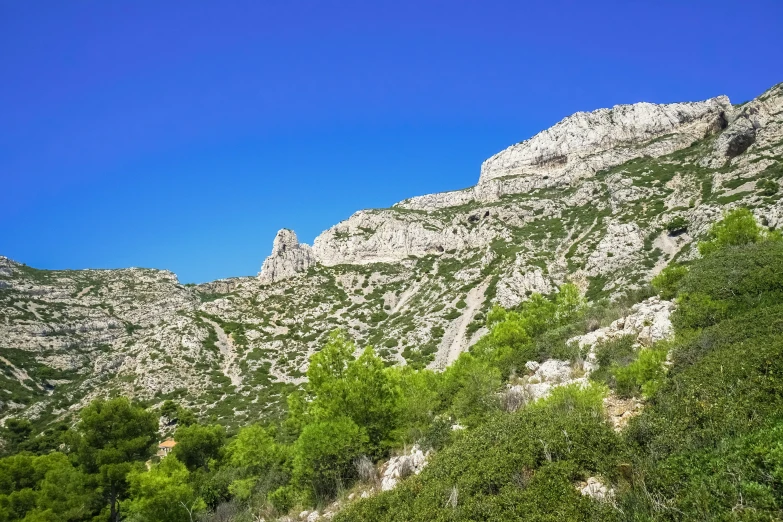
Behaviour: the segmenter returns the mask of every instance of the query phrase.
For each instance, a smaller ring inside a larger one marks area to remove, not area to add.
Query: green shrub
[[[453,320],[459,318],[463,314],[456,309],[452,309],[443,316],[445,320]]]
[[[779,188],[778,183],[773,180],[767,179],[761,179],[757,182],[756,186],[761,192],[765,196],[772,196],[778,192]]]
[[[666,229],[669,234],[672,235],[680,234],[686,231],[688,227],[688,223],[686,219],[681,216],[677,216],[669,221],[665,226]]]
[[[655,506],[648,501],[652,498],[668,498],[671,509],[697,520],[724,519],[740,505],[745,513],[756,516],[749,519],[779,519],[781,506],[780,480],[769,472],[776,468],[780,452],[771,446],[751,442],[781,431],[777,426],[783,412],[783,305],[768,308],[754,309],[735,319],[730,319],[685,338],[673,349],[673,364],[663,382],[642,414],[631,421],[626,433],[636,464],[635,478],[620,503],[631,502],[636,513],[655,513]],[[733,480],[742,475],[743,481]]]
[[[631,335],[627,335],[611,340],[605,341],[596,347],[596,360],[599,366],[590,375],[591,380],[606,384],[613,388],[616,386],[614,368],[626,366],[635,360],[636,356],[636,351],[634,347],[635,336]]]
[[[196,424],[189,426],[184,426],[177,429],[174,437],[177,443],[172,453],[191,470],[207,467],[211,459],[217,458],[222,448],[225,438],[225,428],[219,425],[204,426]]]
[[[663,299],[673,299],[676,295],[681,281],[688,272],[688,267],[674,263],[665,268],[656,276],[651,281],[652,286]]]
[[[288,485],[277,489],[268,495],[268,499],[270,503],[279,513],[284,514],[290,511],[298,501],[298,496],[294,486]]]
[[[295,445],[293,461],[293,482],[314,501],[332,498],[340,491],[350,486],[357,476],[352,461],[364,452],[368,441],[367,435],[350,418],[343,417],[332,420],[317,422],[305,426]]]
[[[636,359],[626,366],[616,366],[610,370],[616,383],[616,392],[622,397],[640,396],[651,397],[662,384],[665,373],[664,363],[668,352],[668,345],[664,345],[640,350]]]
[[[740,246],[775,238],[778,234],[772,234],[759,226],[750,210],[743,208],[739,208],[730,212],[720,221],[712,225],[706,240],[698,244],[699,252],[704,256],[730,246]]]
[[[744,246],[725,247],[695,262],[687,275],[683,277],[680,284],[678,306],[672,317],[674,324],[681,328],[698,328],[712,325],[731,315],[756,307],[779,302],[783,293],[783,241],[765,241]]]

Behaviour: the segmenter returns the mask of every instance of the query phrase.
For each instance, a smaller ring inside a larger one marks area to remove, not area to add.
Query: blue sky
[[[293,228],[304,242],[361,208],[388,206],[409,196],[473,186],[484,158],[549,126],[573,112],[638,101],[665,102],[696,100],[726,93],[735,103],[754,97],[783,78],[783,1],[524,2],[514,1],[238,1],[0,2],[0,254],[39,268],[106,268],[140,266],[173,269],[184,283],[257,273],[279,227]]]

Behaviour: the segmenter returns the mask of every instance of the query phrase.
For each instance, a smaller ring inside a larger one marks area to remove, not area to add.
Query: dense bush
[[[680,328],[699,328],[709,326],[731,316],[752,308],[780,302],[783,295],[783,241],[766,241],[738,247],[733,246],[722,249],[702,259],[683,277],[679,287],[679,306],[673,316],[673,320]]]
[[[686,266],[675,264],[671,264],[665,268],[656,276],[652,279],[651,284],[663,299],[673,299],[677,294],[681,281],[687,274],[688,270]]]
[[[179,428],[175,434],[176,445],[173,451],[174,456],[188,467],[191,471],[209,466],[210,461],[218,458],[225,440],[225,429],[219,425],[204,426],[197,424]]]
[[[678,307],[673,319],[678,333],[671,352],[671,365],[664,379],[658,379],[644,413],[632,421],[624,436],[633,462],[633,473],[621,487],[617,506],[639,519],[662,520],[769,520],[783,517],[783,482],[780,437],[783,419],[783,244],[755,224],[747,210],[733,213],[712,229],[709,247],[701,249],[705,256],[694,262],[679,284]]]
[[[780,239],[780,234],[759,227],[752,213],[747,208],[739,208],[728,213],[723,220],[716,223],[711,227],[706,241],[699,244],[699,252],[705,256],[727,247],[736,246],[742,246],[763,241]]]
[[[680,234],[686,231],[688,226],[688,222],[685,218],[681,216],[677,216],[666,223],[666,228],[667,232],[671,235],[675,235]]]
[[[351,484],[356,477],[356,473],[353,462],[367,447],[368,439],[364,431],[349,418],[343,417],[332,420],[313,423],[305,427],[295,445],[293,464],[293,481],[310,495],[312,501],[330,499],[339,491]]]

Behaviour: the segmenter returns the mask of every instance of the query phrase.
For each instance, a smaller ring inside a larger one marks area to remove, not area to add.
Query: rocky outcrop
[[[744,152],[755,142],[756,136],[756,129],[753,121],[749,118],[743,117],[736,120],[719,138],[716,143],[716,151],[721,155],[730,158],[736,157]]]
[[[621,431],[627,426],[629,421],[634,417],[640,414],[643,408],[643,402],[639,399],[635,397],[623,398],[613,394],[609,394],[603,401],[605,413],[610,423],[617,432]]]
[[[523,391],[526,398],[526,402],[533,401],[548,396],[553,388],[564,385],[577,384],[581,386],[587,385],[587,379],[582,371],[569,361],[563,361],[555,359],[549,359],[540,364],[534,361],[529,361],[526,365],[526,370],[531,373],[527,378],[525,384],[521,385]]]
[[[783,109],[783,84],[778,84],[758,98],[748,102],[736,109],[727,128],[721,134],[715,142],[714,148],[717,161],[737,157],[743,153],[756,142],[758,131],[769,124]]]
[[[617,270],[637,260],[643,249],[644,239],[638,226],[634,223],[623,223],[609,222],[605,236],[598,243],[587,259],[586,270],[591,275],[603,274]]]
[[[642,156],[658,157],[687,147],[694,142],[723,129],[733,109],[726,95],[700,102],[665,104],[640,103],[587,112],[580,112],[566,118],[552,127],[487,159],[482,165],[478,185],[468,189],[414,197],[398,203],[397,207],[418,210],[430,210],[467,204],[474,201],[483,202],[499,201],[504,195],[526,193],[534,190],[568,185],[582,178]]]
[[[580,483],[577,488],[583,496],[587,496],[597,501],[609,501],[613,499],[614,495],[614,490],[603,483],[596,477],[589,477],[584,483]]]
[[[429,452],[423,452],[418,446],[414,446],[409,453],[402,455],[393,457],[382,467],[380,480],[381,484],[381,491],[387,491],[393,489],[400,480],[412,475],[417,475],[423,470],[427,463]]]
[[[8,258],[0,255],[0,276],[9,277],[13,274],[13,269],[18,265],[14,262]]]
[[[574,114],[542,132],[487,159],[482,165],[478,185],[467,189],[419,196],[399,202],[390,209],[360,211],[318,236],[312,247],[317,262],[327,266],[381,262],[397,262],[410,256],[418,256],[485,247],[497,239],[508,239],[498,227],[484,226],[486,209],[482,209],[472,222],[465,222],[437,212],[501,203],[510,196],[531,195],[540,190],[576,190],[565,203],[569,206],[590,205],[601,187],[590,179],[597,173],[638,158],[656,158],[685,149],[708,136],[718,133],[712,167],[719,168],[726,159],[740,154],[755,142],[758,133],[778,119],[781,111],[781,85],[739,108],[733,107],[725,95],[700,102],[665,104],[640,103]],[[585,267],[589,276],[601,275],[638,261],[641,240],[639,226],[626,222],[612,224],[605,239]],[[612,209],[650,199],[652,191],[621,175],[614,175],[605,182],[610,192]],[[530,287],[544,289],[548,283],[536,275],[534,280],[521,280],[528,272],[523,271],[502,288],[509,304]],[[694,198],[682,178],[676,178],[681,187],[670,199],[672,207],[685,206]],[[507,219],[502,210],[495,218]]]
[[[483,163],[478,184],[468,189],[414,197],[396,204],[393,208],[407,211],[428,212],[474,204],[501,202],[508,195],[529,194],[536,190],[570,187],[585,178],[636,158],[662,156],[687,147],[708,135],[723,130],[734,110],[727,97],[722,96],[701,102],[660,105],[641,103],[575,114],[529,139],[500,152]],[[424,215],[385,211],[362,211],[320,235],[314,243],[314,251],[319,262],[327,265],[368,262],[392,262],[411,255],[418,256],[455,249],[482,248],[496,238],[490,229],[478,231],[462,226],[455,227],[433,222]],[[630,185],[630,180],[617,188],[617,197],[626,202],[646,198],[645,190]],[[733,125],[737,137],[725,139],[732,152],[740,146],[745,118],[735,118]],[[582,193],[580,202],[591,195],[588,191]],[[622,259],[613,259],[607,264],[614,265]],[[608,261],[596,258],[592,264]]]
[[[545,276],[540,267],[526,267],[518,257],[515,263],[514,270],[506,277],[500,280],[497,287],[497,302],[502,306],[506,308],[514,307],[534,293],[538,293],[544,295],[550,294],[555,290],[555,286],[550,279]]]
[[[287,229],[281,229],[275,237],[271,254],[264,262],[258,276],[259,280],[266,283],[271,283],[293,277],[305,271],[316,263],[316,259],[309,244],[300,244],[294,231]]]
[[[509,176],[564,178],[571,180],[602,170],[642,155],[657,156],[671,152],[720,129],[726,119],[725,112],[732,110],[728,97],[721,96],[700,102],[658,105],[649,103],[616,106],[611,109],[601,109],[591,112],[580,112],[566,118],[552,127],[491,157],[482,164],[479,184],[498,178]]]
[[[568,343],[575,342],[582,348],[591,348],[586,361],[586,365],[595,365],[595,354],[592,348],[601,343],[627,336],[635,336],[635,342],[644,346],[648,346],[655,342],[669,338],[672,334],[673,329],[670,317],[674,309],[674,303],[657,297],[651,297],[643,302],[633,305],[628,315],[614,321],[607,327],[598,329],[587,334],[570,339]]]
[[[548,396],[554,388],[567,385],[587,386],[590,373],[598,368],[596,349],[601,343],[626,336],[633,336],[638,347],[647,346],[655,342],[669,338],[673,333],[670,315],[674,308],[674,303],[653,297],[631,307],[627,315],[612,322],[609,326],[569,340],[569,344],[576,344],[586,352],[585,360],[580,364],[562,360],[550,359],[543,362],[528,361],[525,366],[526,375],[520,375],[518,384],[508,385],[501,399],[507,410],[513,411],[525,404]],[[606,404],[609,419],[617,429],[624,426],[631,417],[640,411],[638,401],[619,401],[612,397],[612,401]]]
[[[236,290],[247,279],[243,277],[236,277],[232,278],[221,279],[196,285],[195,288],[196,292],[203,294],[228,294]]]

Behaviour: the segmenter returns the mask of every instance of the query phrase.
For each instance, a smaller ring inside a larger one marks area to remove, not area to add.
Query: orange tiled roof
[[[177,444],[176,441],[175,441],[171,439],[167,439],[159,444],[159,448],[172,448]]]

